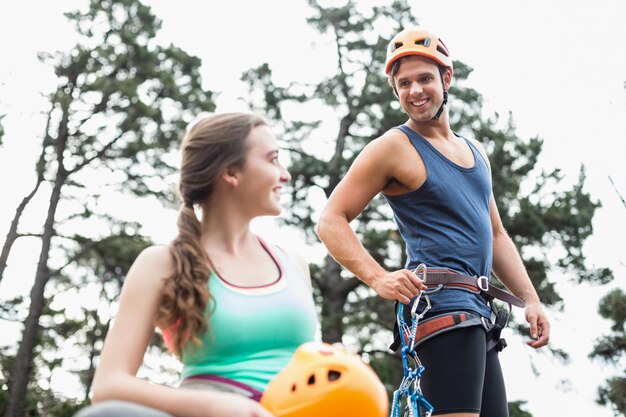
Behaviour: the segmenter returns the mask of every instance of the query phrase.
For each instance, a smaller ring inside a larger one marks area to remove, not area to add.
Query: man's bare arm
[[[406,304],[422,290],[426,288],[414,273],[405,269],[391,272],[384,269],[366,250],[351,227],[350,222],[359,215],[376,195],[381,192],[392,177],[393,165],[389,162],[394,160],[389,153],[393,151],[384,143],[374,141],[367,146],[356,159],[346,175],[332,193],[317,225],[317,233],[335,260],[376,291],[383,298],[397,300]]]
[[[520,255],[513,242],[504,229],[493,196],[491,200],[491,217],[493,232],[493,263],[492,268],[494,273],[503,284],[514,294],[526,302],[525,317],[530,326],[531,340],[526,343],[535,349],[544,346],[548,343],[550,334],[550,326],[549,321],[543,310],[540,300],[527,272]]]

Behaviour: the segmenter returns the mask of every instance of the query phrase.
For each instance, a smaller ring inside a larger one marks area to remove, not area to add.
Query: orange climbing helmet
[[[357,355],[339,346],[316,342],[309,342],[300,346],[296,351],[291,361],[269,384],[260,401],[263,406],[278,417],[308,417],[312,416],[335,417],[386,417],[388,413],[388,397],[383,385],[372,368]]]
[[[400,32],[392,39],[388,45],[385,69],[385,74],[389,73],[394,62],[403,57],[411,55],[421,55],[432,59],[439,64],[443,66],[452,68],[452,59],[447,48],[441,39],[436,34],[417,28],[409,28]]]

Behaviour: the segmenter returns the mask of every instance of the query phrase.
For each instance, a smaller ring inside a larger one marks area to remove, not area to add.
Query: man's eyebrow
[[[415,77],[418,78],[425,76],[431,76],[435,74],[434,72],[430,71],[423,71],[416,75]],[[410,76],[400,76],[399,78],[398,76],[396,81],[405,80],[411,78]]]

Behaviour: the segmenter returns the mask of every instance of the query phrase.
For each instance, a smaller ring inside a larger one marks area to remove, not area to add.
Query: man
[[[364,148],[330,197],[317,225],[317,233],[335,259],[384,298],[406,304],[427,288],[432,307],[418,327],[421,339],[417,345],[417,353],[426,368],[422,382],[424,395],[435,407],[434,413],[454,417],[500,417],[508,415],[506,395],[498,355],[503,346],[499,336],[503,315],[494,323],[495,312],[488,302],[494,298],[525,307],[525,317],[529,324],[532,339],[526,343],[535,349],[546,345],[549,339],[549,322],[514,244],[503,227],[492,192],[490,168],[485,150],[479,142],[462,138],[450,129],[446,94],[452,82],[453,66],[447,47],[435,34],[414,27],[398,33],[389,44],[385,68],[390,83],[408,119],[406,123],[390,130]],[[388,272],[368,254],[349,224],[378,193],[382,193],[394,212],[394,217],[407,248],[407,268]],[[487,285],[492,271],[515,296]],[[426,272],[419,277],[411,270],[424,263]]]

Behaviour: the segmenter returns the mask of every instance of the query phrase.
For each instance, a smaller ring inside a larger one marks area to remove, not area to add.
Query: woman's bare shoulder
[[[150,283],[154,285],[160,286],[165,279],[172,275],[174,271],[174,260],[169,246],[165,245],[152,245],[142,250],[135,260],[128,273],[126,282],[133,282],[137,281],[143,285]]]

